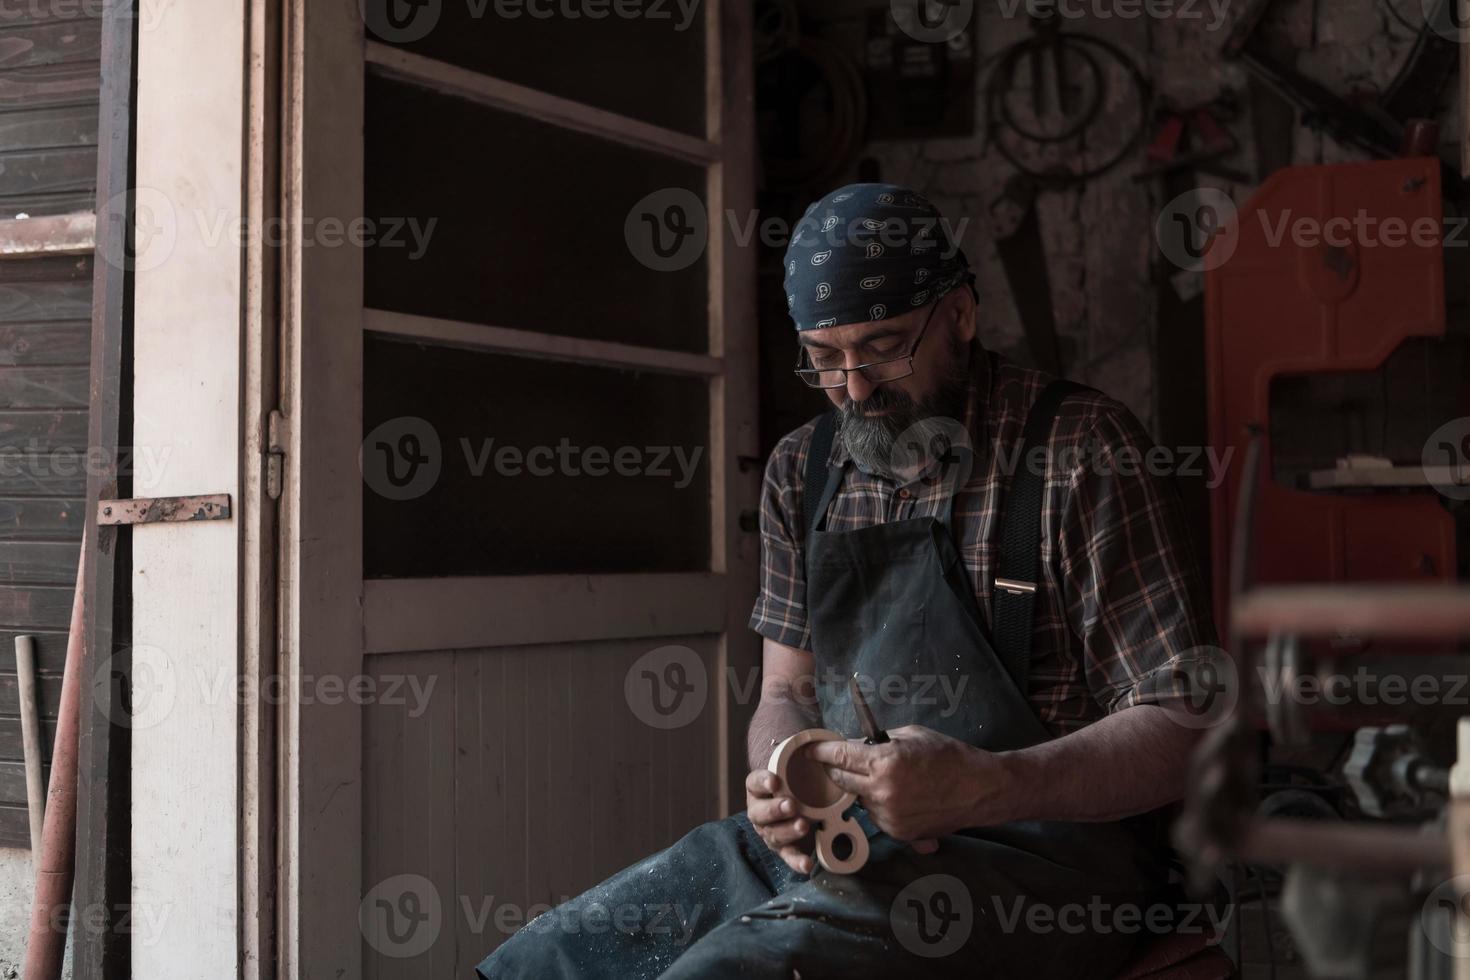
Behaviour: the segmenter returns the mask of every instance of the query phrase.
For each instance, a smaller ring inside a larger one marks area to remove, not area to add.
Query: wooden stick
[[[19,704],[20,710],[32,856],[32,861],[39,861],[45,808],[45,793],[40,712],[36,680],[35,638],[29,634],[15,637],[15,650]]]

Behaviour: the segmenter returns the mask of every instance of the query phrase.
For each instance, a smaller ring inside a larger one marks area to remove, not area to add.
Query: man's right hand
[[[780,856],[787,865],[799,874],[809,875],[816,869],[809,837],[813,829],[810,821],[796,815],[794,802],[787,796],[779,795],[782,789],[780,777],[766,769],[758,769],[749,773],[745,783],[747,794],[747,815],[754,828],[768,846]]]

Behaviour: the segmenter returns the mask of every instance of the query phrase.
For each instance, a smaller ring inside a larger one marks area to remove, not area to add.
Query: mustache
[[[881,386],[874,389],[869,397],[860,402],[849,400],[841,405],[841,413],[848,418],[864,419],[870,413],[912,409],[914,400],[902,391],[886,386]]]

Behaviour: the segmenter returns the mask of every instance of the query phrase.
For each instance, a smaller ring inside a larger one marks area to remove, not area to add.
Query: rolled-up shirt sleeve
[[[750,627],[762,636],[792,647],[809,651],[811,644],[807,612],[804,555],[804,530],[802,526],[802,474],[813,425],[809,424],[788,434],[776,446],[767,462],[761,496],[759,525],[761,542],[760,591],[750,619]]]
[[[1060,524],[1062,572],[1069,625],[1082,642],[1084,675],[1094,700],[1108,714],[1143,703],[1198,710],[1201,663],[1214,663],[1220,656],[1208,599],[1183,516],[1182,505],[1172,479],[1171,455],[1158,451],[1140,423],[1122,406],[1115,403],[1100,412],[1071,480]]]

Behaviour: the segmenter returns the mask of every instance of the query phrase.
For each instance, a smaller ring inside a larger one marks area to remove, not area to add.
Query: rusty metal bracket
[[[134,525],[167,522],[185,522],[209,520],[228,520],[231,516],[230,494],[100,500],[97,506],[97,524],[102,525]]]

